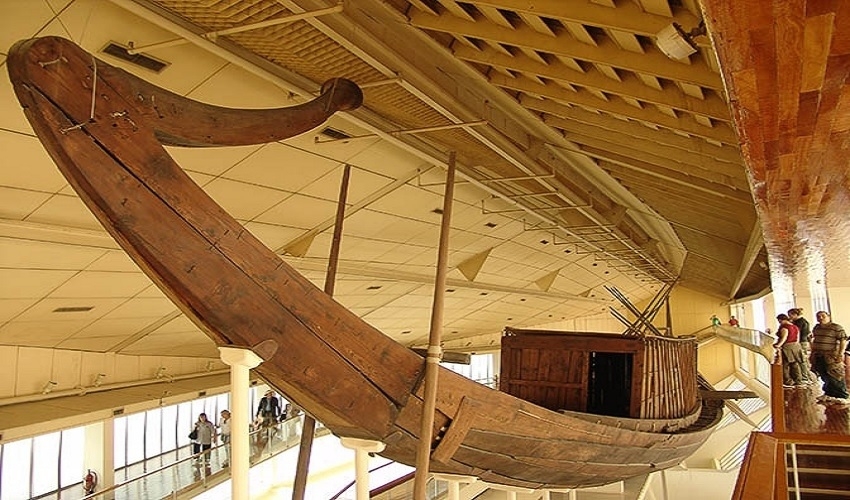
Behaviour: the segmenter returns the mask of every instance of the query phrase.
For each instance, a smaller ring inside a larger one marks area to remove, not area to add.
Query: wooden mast
[[[350,165],[346,164],[343,171],[337,208],[332,242],[326,276],[324,291],[329,297],[333,296],[335,285],[335,278],[337,273],[342,231],[350,177]],[[316,420],[305,412],[292,496],[293,500],[303,500],[305,495],[310,456],[314,437]]]
[[[449,153],[446,186],[445,190],[434,293],[428,351],[425,359],[424,406],[421,418],[420,433],[416,456],[416,471],[414,481],[414,500],[425,500],[430,458],[437,390],[439,361],[441,357],[441,340],[447,268],[448,249],[456,164],[456,155],[453,151]]]

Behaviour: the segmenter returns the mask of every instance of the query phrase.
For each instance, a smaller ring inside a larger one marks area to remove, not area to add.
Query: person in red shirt
[[[729,326],[735,327],[739,327],[739,321],[737,320],[735,316],[731,316],[728,322]]]
[[[806,368],[803,350],[799,342],[799,330],[797,326],[792,323],[786,314],[779,314],[777,318],[779,325],[777,333],[777,340],[772,346],[778,350],[777,355],[782,354],[783,375],[783,386],[787,388],[796,387],[802,387],[806,385],[808,381],[805,375]]]

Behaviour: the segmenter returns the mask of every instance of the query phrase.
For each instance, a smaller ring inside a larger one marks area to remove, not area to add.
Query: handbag
[[[197,439],[198,435],[198,432],[197,427],[190,432],[188,436],[190,440],[194,440]]]

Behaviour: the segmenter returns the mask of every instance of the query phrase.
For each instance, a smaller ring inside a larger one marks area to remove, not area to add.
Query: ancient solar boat
[[[317,127],[337,111],[359,107],[363,95],[354,83],[339,78],[325,83],[319,96],[305,104],[277,110],[236,110],[210,106],[175,95],[97,59],[66,39],[49,37],[18,42],[8,54],[8,68],[15,91],[36,134],[71,185],[116,241],[179,308],[219,346],[250,347],[265,360],[255,371],[268,382],[338,435],[385,442],[384,457],[414,465],[423,403],[424,358],[379,332],[329,297],[262,244],[210,198],[172,159],[162,146],[219,146],[257,144],[291,137]],[[533,488],[570,488],[605,484],[679,464],[703,443],[720,417],[720,405],[701,401],[697,385],[695,341],[652,337],[643,338],[586,334],[556,335],[551,332],[508,331],[504,338],[502,391],[491,389],[444,369],[440,370],[430,471],[475,476],[492,483]],[[610,382],[621,387],[614,393],[604,389]]]

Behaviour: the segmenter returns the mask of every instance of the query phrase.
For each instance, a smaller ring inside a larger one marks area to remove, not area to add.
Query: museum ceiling
[[[249,0],[159,1],[137,0],[17,0],[0,4],[0,63],[14,41],[52,34],[69,38],[102,59],[190,99],[239,108],[291,106],[312,98],[326,79],[345,76],[363,87],[364,106],[335,116],[325,126],[292,139],[259,146],[205,149],[169,148],[175,159],[206,191],[251,232],[321,288],[324,284],[342,171],[352,172],[334,298],[401,343],[420,347],[428,337],[447,165],[453,152],[458,173],[452,212],[443,336],[450,347],[484,348],[507,326],[529,327],[566,322],[582,330],[618,303],[605,287],[614,287],[635,303],[645,303],[671,283],[716,297],[718,304],[763,293],[770,288],[769,260],[718,61],[696,0],[393,0],[389,1]],[[25,119],[4,71],[0,93],[0,139],[7,155],[0,176],[0,344],[134,354],[217,356],[214,345],[159,291],[97,223],[46,155]],[[686,36],[669,56],[657,46],[674,24]]]

